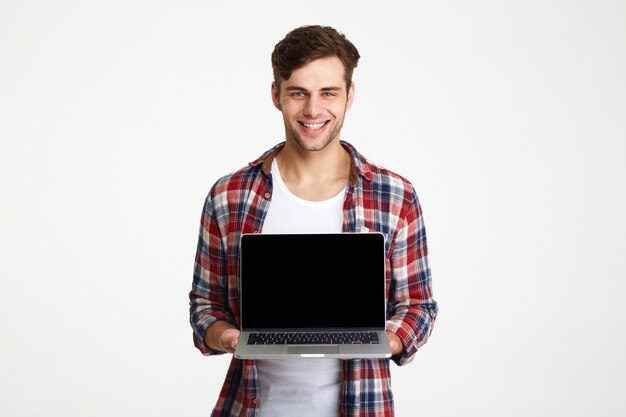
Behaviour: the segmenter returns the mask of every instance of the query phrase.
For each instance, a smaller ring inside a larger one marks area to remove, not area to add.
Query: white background
[[[341,136],[370,158],[413,181],[424,209],[435,295],[441,310],[431,338],[408,367],[392,367],[397,416],[626,416],[626,270],[624,236],[626,229],[626,2],[605,0],[569,1],[254,2],[166,1],[88,1],[0,0],[0,414],[4,417],[49,416],[208,416],[222,384],[229,356],[205,358],[193,346],[187,307],[200,214],[205,195],[217,177],[238,168],[283,139],[282,119],[270,102],[270,52],[287,31],[302,24],[327,24],[345,32],[363,55],[354,75],[357,95]]]

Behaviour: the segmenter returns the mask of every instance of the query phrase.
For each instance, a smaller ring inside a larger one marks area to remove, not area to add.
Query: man
[[[396,365],[407,365],[430,336],[437,313],[437,303],[433,300],[425,231],[417,195],[410,182],[389,170],[373,164],[358,153],[354,146],[340,139],[344,118],[354,99],[353,71],[360,57],[354,45],[333,28],[322,26],[304,26],[293,30],[275,46],[272,56],[274,76],[271,92],[274,105],[282,113],[286,140],[276,145],[247,166],[218,180],[210,190],[203,209],[190,302],[190,317],[196,347],[205,355],[235,352],[239,337],[238,244],[241,233],[382,232],[389,243],[386,261],[387,295],[387,333]],[[233,357],[212,416],[313,416],[317,417],[360,416],[393,416],[389,359],[362,360],[310,359],[278,360],[240,360]]]

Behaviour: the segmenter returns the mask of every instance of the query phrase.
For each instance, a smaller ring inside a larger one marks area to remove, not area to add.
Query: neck
[[[337,139],[320,151],[304,151],[292,145],[287,141],[282,150],[275,156],[283,181],[292,193],[302,198],[313,201],[322,200],[334,196],[345,186],[348,181],[350,166],[350,156]]]

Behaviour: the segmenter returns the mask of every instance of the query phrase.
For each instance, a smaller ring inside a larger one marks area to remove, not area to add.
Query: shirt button
[[[257,399],[259,398],[254,398],[253,401],[254,404],[257,404],[259,400]]]
[[[264,195],[265,198],[268,199],[272,196],[271,195],[269,192],[266,192]]]

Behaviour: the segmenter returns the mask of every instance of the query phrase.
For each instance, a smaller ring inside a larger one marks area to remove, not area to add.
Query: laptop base
[[[387,341],[387,336],[385,331],[378,331],[381,344],[355,344],[333,345],[247,345],[249,333],[244,331],[241,334],[234,356],[239,359],[276,359],[288,357],[313,358],[358,359],[374,359],[387,358],[391,357],[391,349]],[[381,345],[385,348],[381,354]]]

